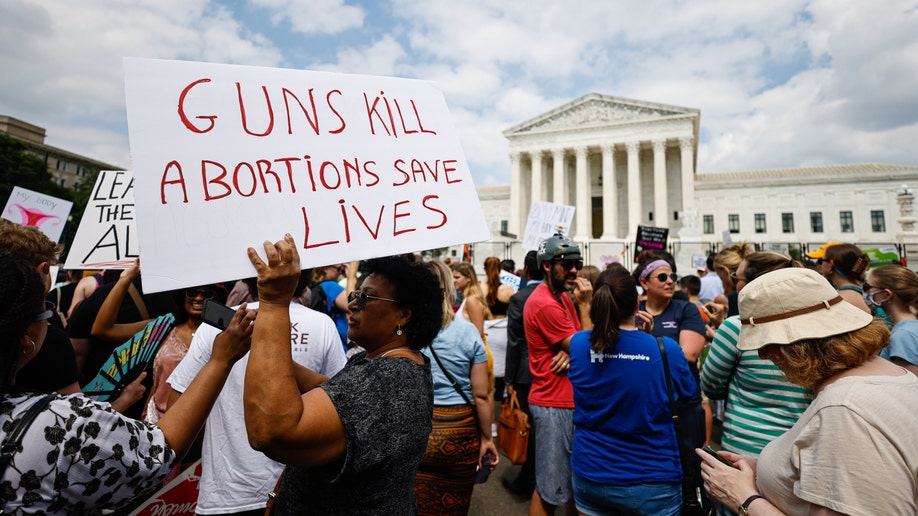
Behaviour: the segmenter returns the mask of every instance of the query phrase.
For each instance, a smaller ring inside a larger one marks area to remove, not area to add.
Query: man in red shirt
[[[572,336],[582,329],[593,329],[589,314],[593,288],[587,279],[577,277],[577,273],[584,265],[579,245],[559,233],[541,242],[537,252],[539,265],[546,279],[532,293],[524,307],[524,328],[528,344],[530,369],[533,378],[529,401],[536,433],[536,461],[535,468],[536,484],[529,510],[530,516],[553,514],[556,506],[567,506],[573,512],[570,459],[572,446],[574,401],[572,384],[567,377],[569,357],[569,344]],[[575,307],[569,292],[573,292],[579,311]]]

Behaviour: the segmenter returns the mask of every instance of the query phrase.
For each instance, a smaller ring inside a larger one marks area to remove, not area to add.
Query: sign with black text
[[[635,246],[634,261],[637,264],[640,252],[647,251],[666,250],[666,246],[668,237],[668,228],[663,228],[647,226],[638,226]]]
[[[134,218],[134,197],[132,172],[127,171],[100,171],[96,182],[73,241],[69,249],[65,263],[65,269],[127,269],[139,255],[137,234]]]

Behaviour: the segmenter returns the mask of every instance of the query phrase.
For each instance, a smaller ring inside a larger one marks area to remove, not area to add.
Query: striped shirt
[[[717,330],[701,372],[701,386],[704,393],[712,399],[726,399],[726,411],[721,446],[723,450],[757,457],[764,446],[789,429],[806,409],[812,399],[812,392],[789,382],[777,366],[769,360],[759,358],[758,351],[740,351],[737,346],[741,324],[738,315],[726,319]]]

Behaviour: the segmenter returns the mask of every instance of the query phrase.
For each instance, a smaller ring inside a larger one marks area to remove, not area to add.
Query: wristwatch
[[[761,495],[756,494],[751,496],[747,499],[739,506],[738,511],[738,516],[749,516],[748,509],[749,505],[754,501],[761,498],[764,499],[765,497]]]

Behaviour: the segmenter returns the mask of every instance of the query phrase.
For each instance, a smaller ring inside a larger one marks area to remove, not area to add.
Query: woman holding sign
[[[4,442],[21,433],[20,445],[11,444],[12,456],[0,474],[0,485],[4,485],[0,501],[4,513],[46,513],[81,512],[89,509],[118,508],[160,486],[172,467],[187,451],[195,439],[233,364],[247,351],[253,316],[238,311],[207,365],[194,381],[187,392],[156,425],[135,421],[113,411],[110,405],[78,394],[46,396],[16,388],[16,374],[37,354],[47,330],[49,314],[44,309],[44,287],[37,271],[23,260],[0,254],[0,357],[0,436]]]
[[[396,257],[367,260],[360,290],[351,291],[348,297],[351,314],[348,338],[365,350],[352,356],[343,370],[320,386],[302,393],[299,387],[313,382],[295,376],[290,347],[288,306],[300,274],[300,260],[294,240],[288,233],[281,242],[264,244],[265,261],[250,247],[247,253],[256,270],[260,307],[245,376],[244,415],[250,445],[272,459],[287,464],[274,507],[278,514],[417,514],[414,490],[415,476],[425,452],[432,426],[433,396],[430,361],[419,352],[437,336],[442,322],[442,296],[437,279],[423,264]]]

